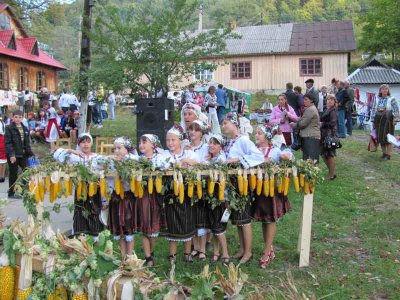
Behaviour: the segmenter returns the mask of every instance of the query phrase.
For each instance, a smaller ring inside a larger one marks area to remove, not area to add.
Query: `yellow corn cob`
[[[49,192],[49,197],[50,203],[53,203],[55,201],[56,197],[56,189],[55,184],[51,183],[50,185]]]
[[[196,182],[196,186],[197,196],[199,200],[202,199],[202,182],[203,181],[199,180]]]
[[[266,197],[270,196],[269,195],[269,179],[264,179],[263,182],[263,195]]]
[[[38,187],[37,185],[34,189],[34,194],[35,202],[37,203],[41,202],[41,198],[39,185]]]
[[[32,181],[29,181],[29,192],[32,193],[35,186],[34,181],[30,180]]]
[[[66,289],[62,286],[57,286],[54,294],[52,294],[48,295],[47,300],[68,300],[68,295]]]
[[[86,201],[87,200],[88,192],[88,185],[85,181],[84,183],[83,181],[82,188],[83,201]]]
[[[315,185],[316,181],[315,179],[311,179],[310,186],[309,185],[310,191],[310,193],[314,193],[315,191]]]
[[[119,177],[117,175],[114,180],[114,185],[115,185],[114,189],[116,194],[119,195],[120,195],[121,189],[120,184],[121,186],[121,182]]]
[[[16,265],[14,269],[15,269],[15,275],[14,277],[15,279],[14,283],[15,281],[14,288],[13,299],[16,299],[18,293],[19,285],[18,287],[20,272],[20,266]],[[1,300],[1,295],[0,298]]]
[[[213,180],[209,179],[208,188],[208,193],[211,197],[213,195],[215,187],[215,182]]]
[[[70,193],[69,195],[69,190],[70,180],[68,179],[69,180],[65,180],[63,181],[64,189],[64,195],[65,197],[69,197]]]
[[[224,201],[225,197],[224,199],[225,195],[225,188],[226,184],[225,180],[224,180],[220,182],[219,185],[219,199],[220,201]]]
[[[253,170],[251,170],[250,181],[250,190],[253,191],[256,189],[256,176],[253,172]]]
[[[142,181],[136,180],[136,189],[135,187],[136,197],[137,197],[141,199],[143,196],[144,192],[142,184]]]
[[[285,176],[284,178],[283,189],[284,196],[287,196],[290,184],[290,178],[289,176]]]
[[[191,179],[188,183],[188,187],[187,192],[189,198],[192,198],[194,193],[194,184],[192,180]]]
[[[184,190],[184,186],[183,182],[181,183],[179,183],[179,200],[180,204],[183,204],[184,199],[185,195]]]
[[[261,178],[257,178],[257,182],[256,193],[257,195],[261,195],[261,193],[263,186],[263,182],[262,178],[260,179]]]
[[[151,176],[148,180],[147,185],[148,188],[148,192],[150,195],[153,194],[153,188],[154,184],[153,179]]]
[[[269,183],[269,193],[270,197],[274,197],[275,183],[275,181],[274,176],[270,176]]]
[[[17,282],[15,279],[15,270],[13,267],[9,266],[5,266],[1,268],[0,269],[0,277],[1,281],[0,288],[0,299],[3,300],[13,300],[14,298],[15,284],[17,284]]]
[[[82,195],[83,186],[83,182],[79,180],[77,184],[76,191],[77,198],[79,201]]]
[[[173,180],[175,181],[173,183],[174,195],[177,196],[179,195],[179,185],[178,181]]]
[[[299,181],[300,187],[304,187],[305,181],[305,175],[304,174],[300,174],[299,179]]]
[[[136,182],[134,177],[133,175],[130,181],[130,188],[131,192],[135,194],[136,186]]]
[[[249,183],[247,177],[248,176],[244,177],[243,178],[243,195],[246,196],[248,195],[248,187]]]
[[[123,181],[120,181],[119,187],[120,189],[120,193],[119,195],[122,200],[125,198],[125,189]]]
[[[283,177],[281,177],[279,178],[278,179],[276,183],[277,185],[277,191],[278,193],[282,193],[283,191]]]
[[[58,198],[62,197],[62,183],[60,180],[56,185],[57,189],[56,191],[57,197],[60,197]]]
[[[50,191],[50,189],[51,181],[50,176],[46,176],[45,179],[45,187],[46,191]]]
[[[40,201],[43,202],[45,197],[45,188],[43,183],[41,181],[38,186],[39,187],[40,197]]]
[[[107,187],[106,183],[105,178],[100,178],[99,183],[100,189],[100,193],[101,197],[105,197]]]
[[[18,292],[16,300],[26,300],[30,295],[32,291],[32,288],[28,288],[27,290],[23,290],[19,289]]]
[[[87,294],[74,294],[72,298],[74,300],[88,300],[88,298]]]
[[[69,180],[69,195],[72,195],[73,191],[73,181],[71,180]]]
[[[89,197],[93,197],[96,193],[96,184],[93,182],[89,182],[89,186],[88,193]]]
[[[162,178],[161,176],[157,176],[155,182],[156,187],[156,191],[157,193],[161,193],[162,189]]]
[[[297,176],[293,176],[293,179],[295,192],[299,192],[300,189],[299,184],[299,177]]]
[[[303,191],[304,189],[304,194],[309,194],[309,183],[307,179],[306,181],[305,179],[304,184]]]
[[[243,174],[241,169],[239,169],[238,172],[238,178],[237,176],[238,184],[238,190],[240,195],[243,195],[243,181],[244,179],[242,174]]]

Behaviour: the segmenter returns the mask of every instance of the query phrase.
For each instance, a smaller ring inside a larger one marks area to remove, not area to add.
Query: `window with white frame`
[[[214,71],[207,69],[208,68],[203,68],[199,67],[195,72],[194,79],[196,81],[210,81],[214,79]]]

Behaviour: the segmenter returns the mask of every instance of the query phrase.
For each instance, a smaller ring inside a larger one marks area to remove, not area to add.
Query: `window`
[[[214,71],[209,70],[205,68],[200,68],[200,69],[195,71],[195,81],[210,81],[214,79]]]
[[[46,87],[46,80],[45,73],[42,71],[38,71],[36,74],[36,90],[40,90],[42,87]]]
[[[18,71],[18,89],[21,91],[23,91],[29,88],[29,75],[28,68],[24,67],[20,67]]]
[[[1,15],[0,16],[0,30],[9,30],[11,29],[10,24],[10,20],[8,16],[4,14],[3,14]]]
[[[0,63],[0,88],[4,89],[8,89],[9,87],[9,74],[8,65],[5,63]]]
[[[15,50],[16,50],[16,45],[15,38],[14,34],[13,34],[8,45],[8,48]]]
[[[231,63],[231,79],[251,79],[251,62],[240,62],[238,63]]]
[[[300,76],[310,75],[317,76],[322,76],[322,58],[301,58],[300,61]]]

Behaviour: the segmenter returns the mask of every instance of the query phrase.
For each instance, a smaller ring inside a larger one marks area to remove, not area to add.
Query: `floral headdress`
[[[240,126],[239,122],[239,118],[237,113],[236,112],[232,112],[230,113],[229,113],[224,117],[228,120],[234,124],[239,127]]]
[[[130,138],[126,136],[122,137],[118,137],[114,142],[114,146],[116,144],[119,144],[125,147],[128,151],[132,150],[133,146],[132,142]]]
[[[158,136],[154,134],[145,134],[141,136],[141,140],[143,138],[147,138],[150,142],[151,143],[156,147],[160,147],[161,145],[160,141]]]
[[[169,129],[167,133],[171,133],[172,134],[177,135],[180,140],[184,140],[185,139],[185,135],[184,131],[182,127],[176,124],[170,129]]]
[[[277,134],[279,134],[279,125],[277,125],[271,126],[267,124],[265,125],[259,125],[258,128],[259,129],[263,132],[266,137],[267,140],[272,140],[273,137]]]
[[[78,145],[83,141],[86,139],[89,139],[91,143],[93,143],[93,139],[91,135],[88,133],[83,133],[79,135],[78,140]]]
[[[226,143],[226,140],[222,135],[218,134],[212,134],[210,137],[209,142],[211,139],[215,139],[222,147],[224,147]]]
[[[208,124],[200,120],[196,120],[191,123],[193,124],[195,124],[199,125],[200,128],[203,134],[208,134],[211,130],[211,126]]]

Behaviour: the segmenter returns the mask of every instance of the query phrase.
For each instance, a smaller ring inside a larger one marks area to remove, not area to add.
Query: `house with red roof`
[[[57,87],[57,72],[63,70],[67,69],[64,65],[40,49],[37,39],[27,33],[22,24],[8,4],[0,2],[0,90],[9,90],[15,88],[19,91],[28,89],[31,91],[39,91],[42,87],[46,87],[50,91],[55,91]]]

